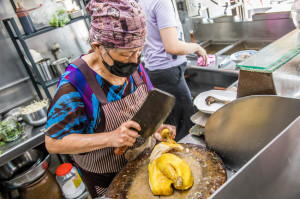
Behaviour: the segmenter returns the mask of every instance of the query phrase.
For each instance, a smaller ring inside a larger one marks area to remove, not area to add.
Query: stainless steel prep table
[[[22,154],[24,152],[41,144],[45,141],[43,129],[45,128],[45,125],[33,128],[32,126],[25,126],[25,130],[22,136],[16,140],[12,142],[7,143],[3,146],[0,146],[0,151],[2,151],[2,153],[0,156],[0,166]]]

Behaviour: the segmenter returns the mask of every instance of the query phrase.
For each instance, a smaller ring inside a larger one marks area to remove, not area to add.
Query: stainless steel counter
[[[234,177],[229,180],[210,197],[215,199],[234,198],[254,199],[252,198],[261,199],[269,198],[276,199],[298,199],[300,194],[300,176],[299,172],[300,164],[300,136],[299,132],[300,124],[300,116],[258,153],[234,175]]]
[[[217,55],[216,61],[212,63],[208,66],[198,66],[197,61],[197,59],[193,58],[194,59],[189,58],[187,64],[187,68],[192,68],[202,70],[215,72],[219,72],[230,73],[238,75],[239,73],[239,68],[236,68],[236,64],[232,60],[228,60],[228,63],[222,67],[220,68],[218,67],[221,62],[225,60],[228,56],[224,55],[219,55],[218,57]]]
[[[0,146],[0,151],[2,151],[2,153],[0,156],[0,166],[11,160],[15,158],[24,152],[41,144],[45,141],[44,137],[44,133],[42,130],[44,129],[45,125],[33,128],[32,126],[26,125],[25,130],[21,137],[16,140],[12,142],[7,143],[3,146]]]

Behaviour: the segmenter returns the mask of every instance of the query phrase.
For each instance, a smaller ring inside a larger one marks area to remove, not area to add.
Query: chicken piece
[[[171,137],[170,139],[169,129],[164,129],[163,131],[162,129],[161,136],[162,138],[168,140],[165,142],[172,144],[177,144]]]
[[[189,166],[186,161],[173,154],[166,153],[163,154],[152,163],[148,165],[149,171],[149,181],[152,192],[156,195],[172,195],[173,191],[171,184],[177,189],[184,190],[190,188],[193,184],[193,177]]]
[[[149,173],[149,181],[150,187],[152,191],[155,195],[166,195],[164,196],[172,195],[173,191],[172,184],[177,189],[184,190],[190,188],[193,184],[193,177],[189,166],[186,161],[171,153],[165,153],[171,150],[182,151],[183,147],[179,144],[178,144],[173,140],[169,137],[169,131],[166,129],[162,131],[161,136],[165,139],[167,139],[167,142],[162,142],[155,146],[150,156],[150,163],[148,167]]]
[[[169,137],[169,131],[168,129],[164,129],[161,134],[161,137],[167,140],[167,142],[162,142],[156,145],[153,150],[150,156],[150,163],[152,162],[159,157],[164,153],[166,153],[172,150],[173,151],[182,151],[184,148],[179,144],[178,144],[173,140]]]
[[[173,189],[171,186],[173,182],[173,181],[165,176],[164,175],[159,169],[156,165],[156,161],[154,161],[154,162],[148,165],[149,175],[149,184],[152,191],[154,195],[166,195],[164,196],[172,195],[173,193]]]

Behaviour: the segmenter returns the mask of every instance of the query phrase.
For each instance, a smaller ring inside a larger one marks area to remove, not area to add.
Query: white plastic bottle
[[[59,166],[56,171],[56,179],[61,189],[63,194],[67,199],[71,199],[76,198],[81,195],[84,191],[85,190],[85,186],[76,168],[71,165],[73,164],[68,163],[64,163]]]

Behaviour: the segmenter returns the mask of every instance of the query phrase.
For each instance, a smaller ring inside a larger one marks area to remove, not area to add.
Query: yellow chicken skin
[[[173,181],[165,176],[164,175],[158,168],[156,165],[156,161],[154,161],[154,162],[148,165],[149,175],[149,181],[150,187],[153,193],[153,194],[158,195],[166,195],[164,196],[172,195],[173,191],[173,189],[171,186],[173,182]]]
[[[150,163],[151,163],[156,159],[162,155],[164,153],[166,153],[170,151],[170,150],[175,151],[181,151],[184,149],[181,145],[177,143],[169,137],[169,131],[168,129],[164,129],[161,133],[161,136],[162,138],[167,140],[166,142],[162,142],[156,145],[153,150],[150,156]]]
[[[164,195],[166,196],[174,194],[173,193],[172,183],[176,189],[184,190],[190,188],[193,184],[193,177],[189,166],[186,161],[171,153],[165,153],[171,148],[176,149],[181,152],[184,148],[168,137],[169,134],[168,130],[164,130],[162,134],[162,137],[167,136],[167,142],[162,142],[156,146],[151,154],[150,159],[150,163],[148,167],[149,173],[149,183],[153,194],[158,195]],[[163,134],[167,132],[168,134]]]

